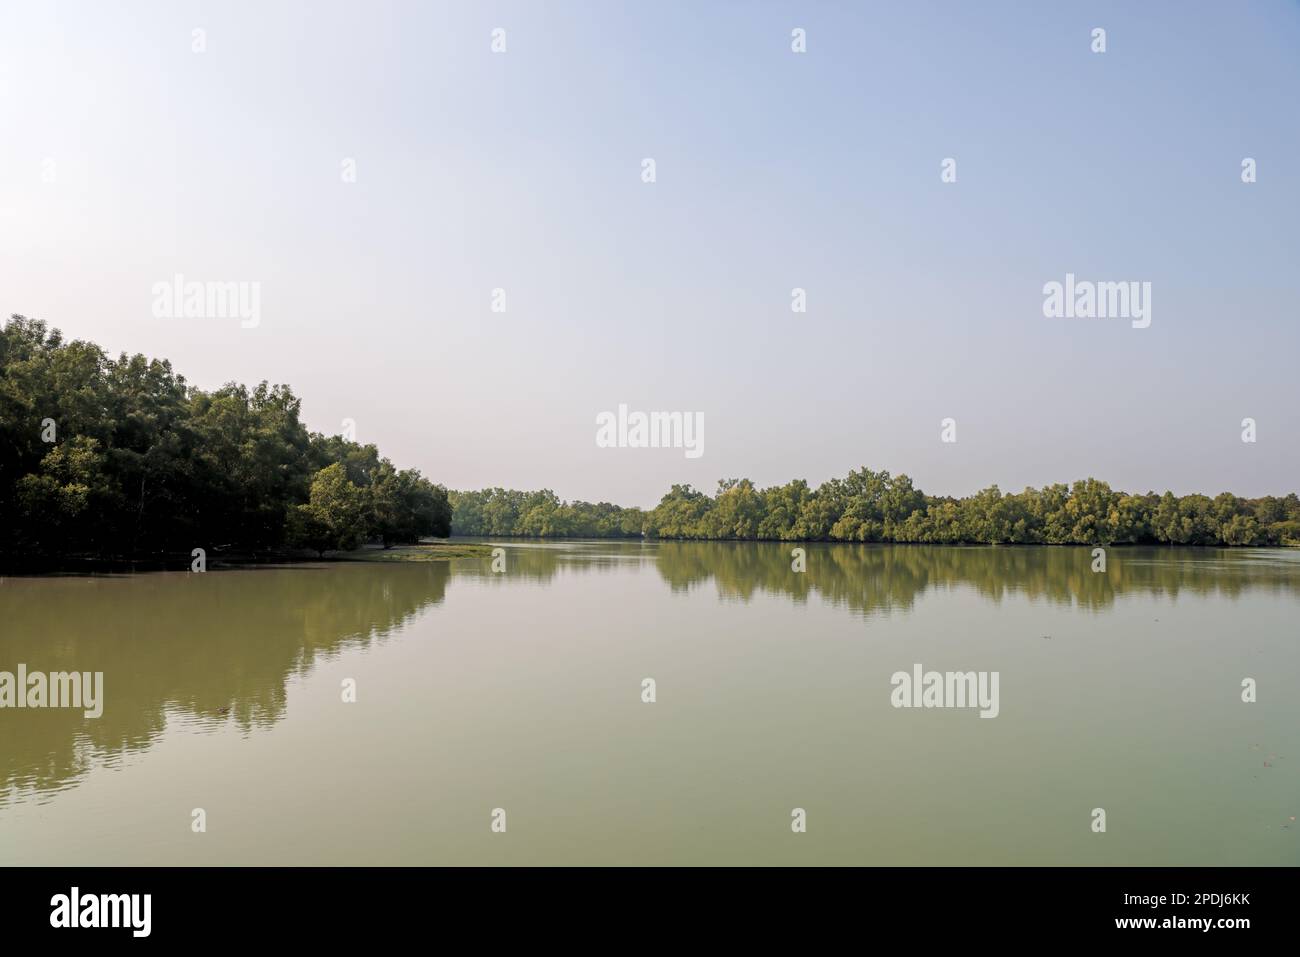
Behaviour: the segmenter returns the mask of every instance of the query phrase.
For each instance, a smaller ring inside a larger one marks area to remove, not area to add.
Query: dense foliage
[[[523,492],[494,488],[480,491],[450,493],[453,534],[484,536],[564,537],[592,538],[641,537],[646,516],[641,509],[620,507],[607,503],[563,502],[551,491]]]
[[[65,340],[43,323],[16,316],[0,333],[0,555],[90,555],[120,557],[188,553],[193,547],[269,554],[291,548],[350,549],[366,541],[392,545],[445,534],[549,537],[846,541],[850,542],[1259,545],[1300,544],[1300,501],[1296,494],[1245,500],[1232,495],[1127,494],[1093,478],[1005,495],[995,486],[961,499],[927,496],[905,476],[861,469],[812,489],[803,479],[761,490],[748,480],[723,480],[714,495],[676,484],[650,512],[606,503],[563,502],[550,490],[529,493],[500,489],[448,493],[411,470],[398,470],[372,446],[308,432],[299,418],[300,402],[286,386],[228,384],[210,393],[191,387],[164,361],[123,354],[114,360],[92,343]]]
[[[1225,492],[1216,496],[1118,492],[1094,478],[1006,495],[994,486],[962,499],[924,495],[907,476],[861,469],[812,489],[803,479],[761,490],[748,480],[726,480],[712,497],[687,485],[675,485],[652,511],[560,502],[551,492],[525,493],[498,489],[452,493],[454,534],[481,535],[612,537],[644,535],[649,538],[867,542],[1076,544],[1153,543],[1197,545],[1263,545],[1300,544],[1300,500],[1295,493],[1247,500]]]
[[[293,548],[342,549],[372,540],[388,545],[449,533],[450,509],[446,492],[411,470],[397,471],[373,446],[308,432],[299,418],[300,402],[287,386],[229,384],[209,393],[187,385],[166,361],[124,355],[112,360],[96,344],[65,340],[42,322],[14,316],[0,333],[0,554],[133,557],[188,552],[195,548],[261,553]]]

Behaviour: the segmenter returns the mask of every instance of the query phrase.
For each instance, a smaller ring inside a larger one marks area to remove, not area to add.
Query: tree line
[[[1300,545],[1300,501],[1295,493],[1244,500],[1227,492],[1217,495],[1127,494],[1093,478],[1005,495],[995,485],[965,498],[926,495],[906,476],[860,469],[812,488],[804,479],[760,490],[748,479],[723,480],[713,494],[675,484],[654,509],[625,508],[606,502],[563,501],[550,490],[523,492],[499,488],[449,493],[412,470],[398,470],[372,446],[308,431],[300,419],[300,401],[287,386],[262,383],[252,389],[234,382],[209,393],[191,386],[166,361],[122,354],[114,360],[93,343],[66,340],[42,322],[15,315],[0,335],[0,556],[77,555],[138,558],[203,549],[255,554],[352,549],[367,541],[389,546],[447,534],[490,536],[932,543]]]
[[[625,508],[605,502],[595,504],[583,501],[563,502],[550,490],[528,492],[491,488],[478,491],[450,491],[449,496],[452,507],[452,534],[470,536],[496,536],[601,538],[642,537],[646,514],[639,508]]]
[[[300,401],[287,386],[228,384],[210,393],[188,385],[167,361],[123,354],[114,359],[92,342],[68,341],[41,321],[13,316],[0,334],[0,555],[135,558],[186,553],[197,547],[258,555],[308,548],[319,554],[372,541],[388,546],[449,533],[451,513],[447,492],[412,470],[399,470],[373,446],[308,431],[300,419]]]
[[[1155,544],[1241,546],[1300,545],[1300,500],[1295,493],[1246,500],[1225,492],[1216,496],[1121,492],[1094,478],[1006,494],[995,485],[963,498],[925,495],[908,476],[862,468],[813,488],[804,479],[760,489],[747,479],[721,480],[714,495],[676,484],[652,510],[561,501],[549,490],[529,493],[498,489],[451,493],[453,534],[540,537],[644,537],[655,539],[877,542],[948,544]]]

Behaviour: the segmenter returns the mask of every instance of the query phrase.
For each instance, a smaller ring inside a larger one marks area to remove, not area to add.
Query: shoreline
[[[881,546],[977,549],[1128,549],[1141,548],[1162,550],[1289,551],[1300,549],[1300,543],[1268,545],[1246,545],[1146,542],[1099,543],[989,542],[940,542],[851,541],[820,539],[663,538],[558,536],[552,537],[507,535],[495,536],[484,535],[384,548],[378,545],[318,556],[296,552],[255,554],[241,553],[209,555],[206,570],[243,570],[327,564],[414,564],[472,558],[487,559],[491,557],[491,542],[520,545],[554,543],[703,544],[805,546]],[[84,574],[125,574],[190,571],[192,559],[186,553],[139,558],[82,556],[27,558],[21,566],[0,556],[0,577],[53,577]]]
[[[207,571],[281,567],[299,565],[363,563],[398,563],[411,564],[490,556],[489,546],[465,542],[448,542],[444,540],[413,545],[371,546],[319,556],[297,551],[278,553],[212,553],[207,558]],[[187,552],[142,557],[112,556],[49,556],[24,559],[20,566],[16,561],[0,556],[0,576],[53,576],[68,575],[191,571],[192,558]]]

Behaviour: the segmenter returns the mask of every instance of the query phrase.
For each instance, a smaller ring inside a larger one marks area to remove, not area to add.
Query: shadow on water
[[[384,639],[442,600],[455,576],[500,589],[515,583],[553,584],[566,576],[612,574],[652,568],[676,596],[712,585],[721,600],[748,601],[760,594],[801,602],[815,598],[864,616],[906,611],[928,590],[967,588],[996,603],[1011,595],[1100,613],[1126,595],[1239,597],[1257,591],[1300,597],[1300,554],[1283,550],[1109,549],[1105,572],[1094,572],[1091,549],[804,544],[806,571],[792,571],[792,543],[506,542],[505,573],[493,573],[489,559],[405,564],[338,564],[193,574],[162,573],[84,578],[0,578],[0,670],[105,672],[110,706],[94,721],[75,709],[0,710],[0,808],[31,794],[41,796],[75,785],[95,763],[111,765],[155,742],[170,721],[211,729],[268,727],[283,717],[289,679],[307,674],[319,660]]]

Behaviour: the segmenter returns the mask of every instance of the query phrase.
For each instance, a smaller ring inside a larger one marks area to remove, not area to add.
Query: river
[[[0,671],[103,672],[103,713],[96,719],[75,708],[0,708],[0,864],[1121,864],[1300,864],[1300,551],[1110,548],[1101,572],[1089,548],[805,545],[738,543],[492,542],[504,549],[504,570],[477,558],[425,563],[333,563],[243,570],[0,579]],[[919,669],[998,676],[996,717],[972,707],[896,707],[894,676]],[[1241,700],[1249,678],[1256,701]]]

